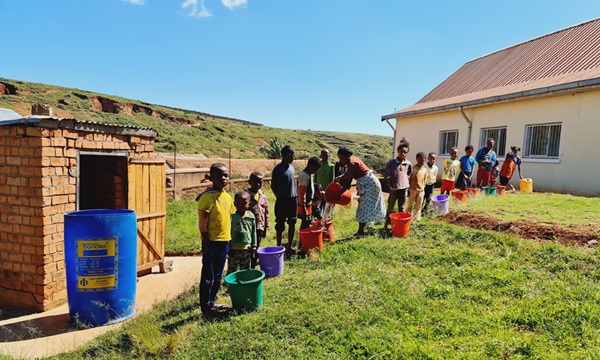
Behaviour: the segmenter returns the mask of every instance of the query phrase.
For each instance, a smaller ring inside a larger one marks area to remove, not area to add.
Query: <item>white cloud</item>
[[[121,1],[130,3],[136,5],[143,5],[145,4],[145,0],[121,0]]]
[[[188,9],[186,15],[194,17],[211,17],[213,16],[212,12],[205,7],[204,0],[200,0],[200,3],[198,3],[198,0],[185,0],[181,6],[184,9]]]
[[[247,5],[247,0],[221,0],[222,4],[227,7],[227,8],[232,9],[243,6]]]

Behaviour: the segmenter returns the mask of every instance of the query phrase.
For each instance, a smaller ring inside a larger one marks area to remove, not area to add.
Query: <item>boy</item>
[[[252,256],[255,252],[257,247],[256,224],[254,214],[248,210],[250,206],[250,194],[246,191],[240,191],[235,194],[234,203],[236,211],[231,218],[231,242],[228,260],[228,266],[227,275],[239,270],[250,268]]]
[[[415,221],[421,220],[421,207],[424,196],[424,191],[426,183],[427,171],[424,166],[425,162],[425,152],[419,152],[416,156],[416,160],[417,164],[413,166],[412,172],[409,181],[410,184],[409,189],[409,193],[408,204],[406,210],[407,213],[412,214],[413,204],[415,207]]]
[[[437,180],[438,168],[435,164],[437,156],[436,152],[430,152],[427,158],[427,162],[425,166],[427,173],[425,189],[424,194],[424,205],[421,213],[426,213],[431,199],[431,195],[433,194],[435,183]]]
[[[450,195],[450,191],[454,190],[455,186],[456,175],[460,170],[460,161],[457,159],[458,155],[458,147],[452,147],[450,151],[450,158],[444,160],[444,170],[442,176],[442,183],[440,191],[441,195],[442,194]]]
[[[292,146],[286,145],[281,150],[282,161],[273,169],[272,173],[271,188],[276,198],[275,207],[275,224],[277,246],[281,246],[283,233],[287,221],[288,227],[288,243],[286,248],[288,256],[292,254],[292,247],[295,230],[297,206],[297,188],[295,178],[295,169],[291,164],[294,160],[295,156],[295,152]]]
[[[516,164],[514,161],[515,153],[506,153],[506,157],[501,169],[500,174],[500,184],[504,186],[509,186],[514,193],[515,190],[512,184],[508,183],[512,177],[514,173],[514,169]]]
[[[384,229],[387,230],[390,223],[390,214],[393,213],[397,201],[398,205],[398,211],[403,213],[409,184],[409,180],[412,170],[412,163],[406,158],[409,151],[409,146],[408,142],[401,142],[397,148],[397,157],[389,161],[381,173],[385,178],[389,177],[389,184],[390,190],[388,198],[388,205],[386,213],[386,219]]]
[[[456,187],[462,190],[472,187],[472,175],[473,169],[477,163],[473,157],[471,156],[474,149],[472,145],[467,145],[465,148],[465,155],[460,158],[460,172],[457,178],[456,183]]]
[[[495,187],[497,182],[497,179],[499,174],[498,165],[499,167],[499,162],[500,161],[496,160],[492,168],[490,175],[490,180],[489,185]]]
[[[267,231],[270,225],[269,214],[269,203],[266,194],[261,190],[263,183],[263,175],[259,172],[252,172],[247,183],[251,186],[245,190],[250,194],[250,209],[254,215],[256,223],[256,235],[257,241],[256,248],[260,247],[261,240],[265,238],[267,234]],[[257,256],[253,256],[251,268],[255,268],[258,262]]]
[[[312,219],[312,206],[314,194],[315,195],[313,174],[321,167],[319,158],[315,156],[308,160],[306,168],[302,170],[298,176],[298,200],[297,215],[301,220],[300,230],[308,228]]]
[[[229,181],[229,170],[224,164],[216,163],[210,167],[210,179],[213,187],[201,194],[198,200],[198,207],[199,229],[202,241],[202,266],[200,282],[200,304],[202,313],[207,316],[213,308],[224,306],[215,304],[216,297],[220,287],[224,268],[230,245],[231,235],[231,216],[235,211],[233,200],[229,194],[224,191]]]
[[[330,150],[326,149],[322,149],[320,155],[320,167],[314,175],[315,185],[319,184],[323,190],[327,188],[327,186],[333,182],[334,178],[334,164],[329,161]],[[325,200],[317,204],[320,208],[321,211],[323,211],[326,204]]]
[[[495,142],[494,138],[488,138],[486,142],[486,146],[482,147],[476,154],[475,159],[479,165],[477,173],[477,182],[476,187],[480,188],[488,185],[491,177],[491,172],[492,168],[495,163],[496,159],[496,154],[493,149]]]

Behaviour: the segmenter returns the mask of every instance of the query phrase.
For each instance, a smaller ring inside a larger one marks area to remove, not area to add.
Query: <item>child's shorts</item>
[[[500,184],[504,186],[508,185],[510,179],[506,177],[500,176]]]
[[[444,179],[443,181],[442,179],[442,184],[440,189],[440,193],[442,194],[446,191],[451,191],[455,189],[455,185],[454,181]]]

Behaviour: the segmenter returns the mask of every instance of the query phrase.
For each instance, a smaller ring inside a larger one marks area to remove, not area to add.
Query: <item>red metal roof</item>
[[[388,118],[407,116],[418,113],[442,110],[476,103],[483,99],[491,101],[513,93],[512,99],[537,93],[536,89],[553,88],[560,89],[562,84],[570,84],[574,87],[580,87],[589,84],[588,80],[600,78],[600,18],[599,18],[524,42],[495,52],[470,61],[465,64],[421,99],[414,105],[383,117]],[[591,83],[597,85],[595,81]]]

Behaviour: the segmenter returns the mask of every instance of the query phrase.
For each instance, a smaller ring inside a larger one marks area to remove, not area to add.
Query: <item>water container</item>
[[[532,179],[530,178],[525,178],[520,180],[520,191],[524,193],[531,193],[533,190],[533,186]]]
[[[120,322],[134,315],[137,278],[137,226],[136,215],[133,210],[84,210],[65,213],[64,224],[64,246],[68,304],[71,323],[77,326],[98,326]]]
[[[261,270],[249,269],[247,270],[240,270],[226,276],[224,280],[228,287],[233,307],[237,311],[253,311],[262,308],[264,299],[263,290],[263,280],[265,277],[265,273]]]
[[[438,194],[440,195],[433,196],[431,199],[434,209],[437,214],[447,214],[449,211],[449,196],[444,194]]]
[[[409,232],[412,215],[408,213],[401,212],[398,212],[390,214],[390,219],[392,234],[396,237],[402,238],[407,236]]]
[[[319,250],[323,250],[323,228],[320,226],[313,226],[308,228],[300,230],[299,231],[302,250],[304,253],[308,253],[310,249],[315,248]]]
[[[260,268],[264,271],[267,278],[274,277],[283,274],[284,270],[284,256],[285,248],[281,246],[260,247],[257,251],[260,262]]]

